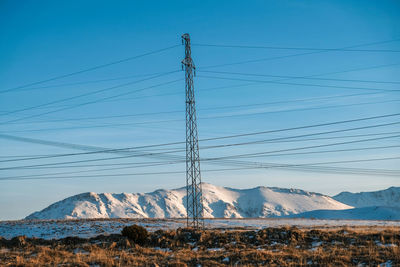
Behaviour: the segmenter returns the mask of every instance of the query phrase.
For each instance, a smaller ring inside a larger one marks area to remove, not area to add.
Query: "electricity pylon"
[[[182,42],[185,46],[185,57],[181,64],[185,71],[185,79],[186,83],[185,87],[186,95],[186,168],[187,212],[187,227],[202,228],[204,227],[203,213],[203,203],[201,179],[199,150],[195,100],[193,77],[194,77],[195,66],[191,57],[191,53],[190,38],[189,34],[186,33],[182,35]]]

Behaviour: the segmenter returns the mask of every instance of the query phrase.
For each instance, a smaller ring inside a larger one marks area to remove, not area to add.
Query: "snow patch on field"
[[[119,234],[124,226],[137,224],[147,228],[150,232],[160,229],[175,229],[186,226],[186,219],[98,219],[92,220],[38,220],[30,221],[26,220],[14,221],[0,221],[0,236],[9,239],[16,236],[24,235],[28,237],[35,237],[47,239],[57,239],[72,236],[84,238],[92,237],[100,235]],[[296,226],[297,228],[320,226],[324,227],[347,226],[400,226],[400,221],[378,221],[356,220],[324,220],[302,219],[263,219],[209,219],[205,220],[205,224],[206,228],[226,229],[235,229],[239,228],[252,229],[260,229],[268,227]]]
[[[359,219],[366,220],[400,220],[400,207],[385,207],[373,206],[371,207],[367,207],[357,208],[342,210],[318,210],[301,213],[288,216],[288,217],[303,218],[328,219],[334,219],[355,220]]]

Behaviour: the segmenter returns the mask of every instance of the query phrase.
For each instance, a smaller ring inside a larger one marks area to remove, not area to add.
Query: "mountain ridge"
[[[90,218],[181,218],[186,216],[186,187],[174,189],[160,189],[147,193],[100,193],[88,192],[75,195],[54,203],[42,210],[29,215],[24,219],[65,219]],[[204,216],[212,218],[235,218],[258,217],[264,218],[285,216],[320,209],[348,209],[352,207],[323,194],[298,189],[260,186],[247,189],[239,189],[217,186],[203,182]]]
[[[386,189],[376,191],[362,192],[353,193],[345,191],[338,194],[332,197],[334,199],[338,201],[354,207],[359,208],[374,206],[396,207],[400,208],[400,187],[395,187],[393,186]]]

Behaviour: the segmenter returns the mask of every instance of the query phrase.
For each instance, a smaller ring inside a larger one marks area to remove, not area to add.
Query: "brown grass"
[[[400,228],[394,227],[382,227],[378,229],[371,227],[347,227],[300,229],[293,227],[281,227],[279,228],[267,228],[259,231],[237,230],[207,230],[203,232],[187,229],[181,229],[166,231],[158,231],[151,233],[145,245],[141,246],[133,243],[121,235],[100,236],[88,239],[76,238],[72,237],[56,240],[33,239],[22,237],[17,237],[10,240],[0,239],[0,265],[7,266],[154,266],[195,266],[199,264],[203,266],[340,266],[356,266],[361,263],[367,266],[375,266],[390,261],[393,266],[400,266]]]

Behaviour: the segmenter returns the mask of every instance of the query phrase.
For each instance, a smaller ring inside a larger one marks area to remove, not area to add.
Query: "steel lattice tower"
[[[185,70],[185,78],[186,84],[185,88],[186,94],[186,170],[187,210],[187,227],[201,228],[204,226],[203,215],[203,203],[201,179],[199,150],[195,100],[193,77],[194,77],[195,66],[191,57],[190,35],[186,33],[182,35],[182,41],[185,46],[185,57],[182,62],[182,66]]]

